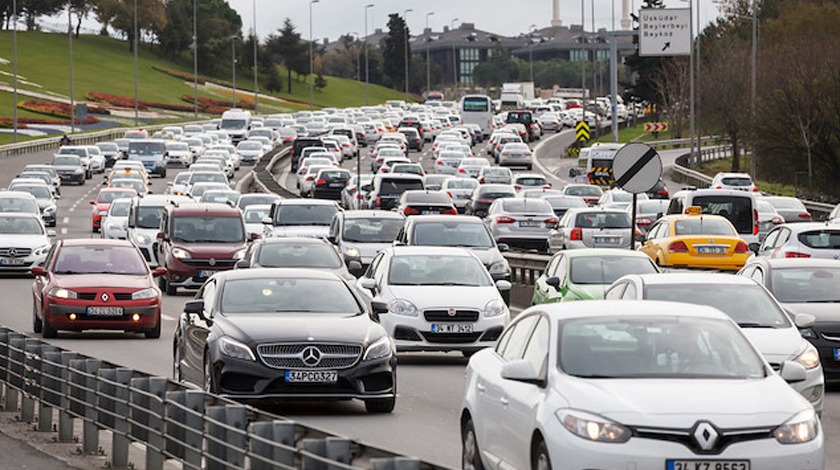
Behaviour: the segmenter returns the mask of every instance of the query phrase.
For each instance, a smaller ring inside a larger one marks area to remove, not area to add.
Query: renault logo
[[[103,293],[102,292],[101,297],[102,302],[107,302],[109,299],[109,295],[107,293]]]
[[[703,451],[709,451],[713,449],[717,443],[719,437],[719,433],[715,427],[709,422],[701,421],[696,425],[692,435],[696,442]]]
[[[209,261],[209,265],[211,266],[215,266],[216,264],[216,259],[214,258],[210,258]]]
[[[321,353],[319,349],[313,346],[309,346],[304,349],[301,353],[301,358],[304,364],[311,367],[317,366],[321,360]]]

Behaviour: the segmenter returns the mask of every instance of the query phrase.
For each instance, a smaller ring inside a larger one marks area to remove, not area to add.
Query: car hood
[[[562,384],[555,387],[556,392],[565,397],[569,408],[585,410],[598,414],[626,425],[690,429],[699,420],[707,420],[720,428],[742,428],[760,426],[778,426],[797,413],[811,407],[806,401],[776,374],[764,379],[745,380],[673,379],[583,379],[568,377]],[[716,393],[707,393],[711,387]]]
[[[329,226],[325,225],[321,226],[273,226],[272,231],[275,237],[298,237],[321,238],[327,237],[329,233]]]
[[[280,342],[333,342],[369,344],[386,334],[380,325],[372,321],[366,314],[351,316],[328,314],[304,314],[279,313],[277,314],[241,314],[219,315],[215,317],[223,334],[242,340],[251,345]]]
[[[494,285],[483,287],[426,285],[422,286],[393,286],[389,286],[393,298],[408,300],[420,310],[431,308],[458,308],[483,310],[488,301],[501,298],[498,290]],[[434,292],[433,297],[428,294]]]
[[[806,345],[804,339],[795,327],[774,329],[770,328],[742,328],[741,330],[750,341],[762,354],[768,362],[778,364],[786,360],[792,360],[805,349]]]
[[[794,314],[809,314],[814,316],[817,322],[840,322],[840,309],[837,303],[828,302],[820,303],[813,302],[815,303],[782,303],[783,307],[790,312]]]
[[[238,251],[245,248],[246,244],[243,240],[242,242],[226,243],[174,243],[172,247],[177,247],[188,251],[194,258],[203,259],[215,258],[230,259]]]
[[[0,236],[0,244],[7,247],[24,248],[29,248],[33,249],[41,247],[50,243],[49,238],[45,235],[29,235],[13,234],[11,235],[4,235]]]
[[[77,289],[84,288],[87,290],[103,289],[108,289],[112,288],[125,291],[138,290],[153,286],[154,283],[149,275],[127,275],[105,274],[64,274],[60,275],[56,274],[54,277],[54,283],[58,286],[70,289]]]

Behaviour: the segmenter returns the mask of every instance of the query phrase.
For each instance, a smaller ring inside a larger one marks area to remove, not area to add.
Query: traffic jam
[[[827,382],[840,379],[840,323],[835,318],[840,295],[840,209],[818,222],[797,198],[763,195],[747,173],[719,173],[708,188],[688,187],[668,192],[655,151],[599,142],[582,149],[566,186],[541,171],[536,145],[588,118],[580,100],[551,98],[501,112],[487,95],[466,95],[458,101],[430,100],[423,104],[390,101],[382,105],[260,116],[234,108],[212,122],[126,130],[124,137],[91,145],[62,144],[48,164],[29,164],[0,190],[0,271],[32,275],[32,333],[50,339],[95,330],[111,330],[154,340],[172,336],[172,378],[211,393],[251,403],[358,400],[371,415],[399,410],[398,366],[404,354],[417,352],[465,357],[465,379],[459,417],[463,468],[738,470],[825,468],[823,414]],[[58,213],[63,188],[90,185],[88,236],[68,237],[61,225],[88,212]],[[543,257],[545,265],[524,302],[514,291],[531,288],[517,283],[507,256],[524,253]],[[236,180],[270,159],[284,195],[264,192]],[[183,302],[173,332],[161,317],[164,298]],[[165,182],[165,191],[152,191],[152,178]]]

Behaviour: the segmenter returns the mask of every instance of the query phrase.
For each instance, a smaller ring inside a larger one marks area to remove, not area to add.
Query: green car
[[[544,272],[536,281],[531,305],[546,303],[582,300],[603,299],[605,290],[617,279],[627,274],[644,274],[661,272],[649,256],[640,252],[623,249],[596,248],[588,249],[563,250],[555,254],[548,263]]]

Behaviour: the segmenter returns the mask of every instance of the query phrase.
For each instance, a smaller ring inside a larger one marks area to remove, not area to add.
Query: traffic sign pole
[[[636,228],[637,206],[637,193],[632,193],[632,208],[631,212],[630,243],[630,249],[635,251],[635,232]]]
[[[613,164],[613,171],[616,184],[615,185],[633,194],[632,199],[630,237],[630,249],[635,250],[636,219],[637,213],[637,194],[652,189],[662,176],[662,165],[661,158],[657,152],[647,144],[637,143],[631,143],[624,146],[616,152]]]

